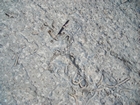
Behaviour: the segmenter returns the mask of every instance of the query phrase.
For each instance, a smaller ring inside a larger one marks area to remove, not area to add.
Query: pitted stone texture
[[[0,79],[0,104],[5,105],[25,105],[23,104],[32,105],[66,105],[90,105],[94,104],[98,105],[102,104],[107,105],[136,105],[140,104],[139,98],[140,96],[140,54],[140,18],[139,20],[140,12],[139,0],[115,0],[111,1],[97,0],[41,0],[37,1],[33,0],[2,0],[0,4]],[[57,35],[67,20],[69,20],[68,26],[66,26],[60,35]]]

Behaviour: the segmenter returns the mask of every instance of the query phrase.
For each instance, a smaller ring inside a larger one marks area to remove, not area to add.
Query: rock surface
[[[140,103],[139,96],[140,98],[140,7],[139,0],[65,0],[1,0],[0,7],[0,104],[3,105],[139,105]]]

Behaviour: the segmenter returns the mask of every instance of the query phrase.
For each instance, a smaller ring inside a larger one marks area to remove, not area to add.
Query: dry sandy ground
[[[3,105],[140,105],[140,0],[0,0],[0,104]]]

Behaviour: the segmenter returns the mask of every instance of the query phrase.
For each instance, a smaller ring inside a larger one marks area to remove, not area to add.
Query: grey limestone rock
[[[139,0],[64,0],[1,0],[0,3],[0,104],[3,105],[133,105],[138,105],[140,94],[140,25]]]

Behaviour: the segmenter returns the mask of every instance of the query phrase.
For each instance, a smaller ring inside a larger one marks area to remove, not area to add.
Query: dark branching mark
[[[67,25],[69,21],[68,19],[66,22],[62,27],[58,33],[58,34],[62,34],[61,33]]]
[[[77,69],[81,71],[81,67],[80,69],[79,65],[76,64],[75,57],[73,55],[69,54],[69,58],[73,64]]]
[[[5,14],[6,16],[10,18],[14,18],[14,16],[10,14],[6,13]]]
[[[118,59],[122,61],[127,68],[128,71],[132,71],[133,67],[132,69],[133,65],[130,61],[129,61],[123,57],[118,57]]]
[[[38,7],[45,12],[47,12],[41,5],[37,4]]]
[[[110,51],[110,55],[113,56],[124,63],[124,64],[127,68],[127,70],[131,71],[133,64],[131,63],[132,62],[126,59],[122,56],[119,56],[116,52],[112,51]]]
[[[68,19],[65,24],[64,24],[60,30],[57,35],[55,35],[53,34],[54,30],[50,27],[49,27],[47,23],[44,23],[44,26],[46,26],[50,28],[50,30],[48,32],[51,37],[55,40],[59,39],[58,38],[58,35],[62,35],[62,32],[67,25],[69,21]],[[52,27],[55,28],[54,23],[54,22],[53,20]],[[64,33],[63,32],[63,34],[64,34]]]

